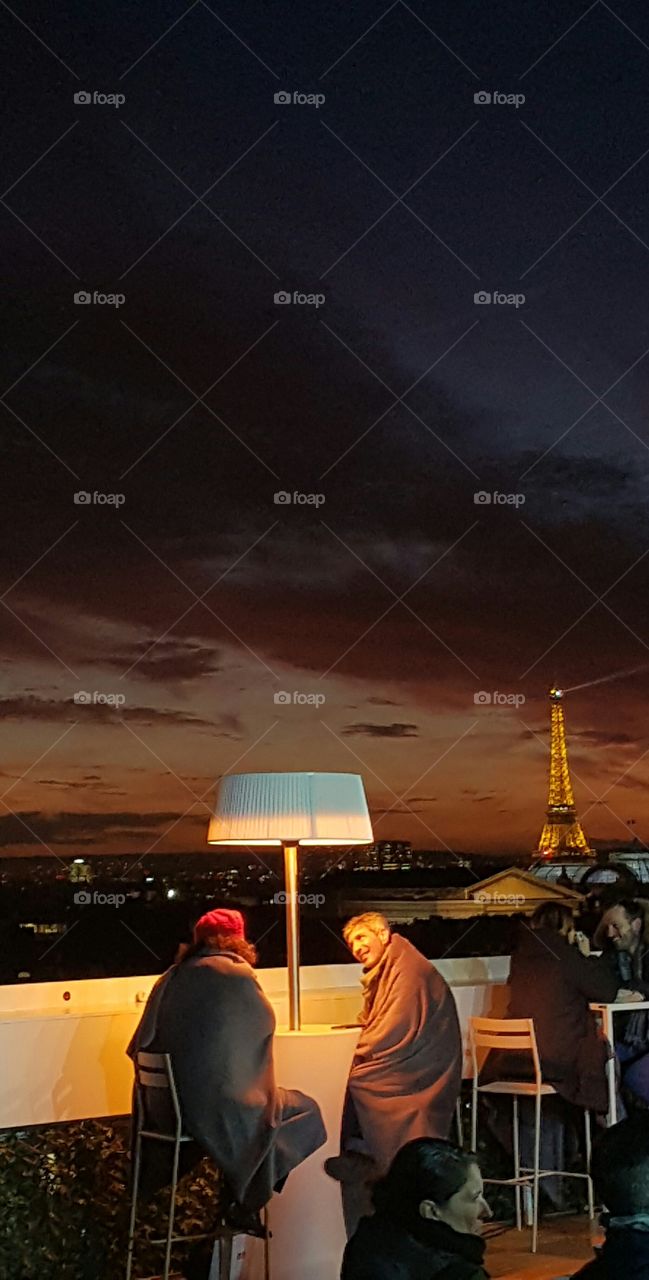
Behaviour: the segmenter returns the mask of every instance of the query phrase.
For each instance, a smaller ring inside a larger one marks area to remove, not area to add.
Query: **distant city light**
[[[177,891],[172,888],[167,890],[167,899],[172,899],[176,897]]]
[[[154,880],[154,876],[146,876],[145,878],[145,882],[148,883],[152,883]]]
[[[77,857],[73,860],[75,864],[83,864],[84,862],[84,858],[82,857]]]

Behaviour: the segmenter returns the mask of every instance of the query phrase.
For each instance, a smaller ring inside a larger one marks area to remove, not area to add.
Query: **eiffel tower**
[[[549,857],[570,853],[587,855],[591,852],[576,813],[568,763],[563,706],[563,691],[554,687],[550,690],[551,716],[551,736],[549,794],[546,821],[539,840],[538,856]]]

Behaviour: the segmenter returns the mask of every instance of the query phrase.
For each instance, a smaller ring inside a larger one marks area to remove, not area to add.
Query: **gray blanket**
[[[345,1112],[348,1118],[353,1110],[366,1145],[381,1171],[386,1170],[399,1148],[415,1137],[448,1137],[461,1082],[462,1051],[460,1030],[454,998],[442,976],[414,946],[398,935],[392,935],[373,996],[365,1012],[365,1022],[355,1054],[348,1083],[349,1106]],[[344,1130],[341,1145],[346,1148]]]
[[[198,1155],[208,1153],[223,1173],[236,1200],[250,1209],[261,1208],[270,1198],[274,1187],[298,1164],[327,1141],[318,1103],[300,1092],[278,1088],[275,1082],[273,1058],[274,1013],[249,964],[232,953],[208,951],[169,969],[154,986],[139,1025],[127,1051],[132,1059],[138,1050],[170,1053],[186,1132],[195,1139]],[[154,1175],[150,1185],[164,1185],[165,1179]],[[150,1090],[152,1096],[163,1091]]]

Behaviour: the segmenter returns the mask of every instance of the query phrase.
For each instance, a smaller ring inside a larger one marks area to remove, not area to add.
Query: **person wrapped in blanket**
[[[385,1175],[398,1150],[414,1138],[448,1138],[461,1084],[462,1049],[459,1023],[453,994],[440,973],[407,939],[391,933],[387,920],[377,913],[368,913],[349,920],[343,935],[355,959],[362,964],[363,1007],[359,1019],[362,1028],[349,1075],[342,1121],[340,1155],[325,1162],[326,1172],[341,1182],[344,1217],[349,1239],[363,1214],[371,1211],[371,1186],[376,1179]]]
[[[327,1140],[318,1103],[299,1091],[279,1088],[275,1081],[273,1054],[275,1015],[255,976],[256,950],[246,939],[241,912],[224,908],[210,911],[195,924],[193,944],[179,949],[176,963],[162,975],[151,991],[140,1022],[126,1053],[134,1060],[140,1050],[170,1054],[185,1132],[195,1140],[181,1147],[181,1177],[207,1153],[224,1177],[226,1194],[225,1218],[233,1228],[261,1235],[260,1210],[283,1185],[289,1173]],[[165,1143],[143,1143],[141,1190],[145,1198],[171,1180],[171,1153]],[[174,1131],[169,1091],[151,1088],[147,1102],[147,1123],[164,1131]],[[201,1245],[185,1274],[193,1280],[209,1274],[209,1253]]]

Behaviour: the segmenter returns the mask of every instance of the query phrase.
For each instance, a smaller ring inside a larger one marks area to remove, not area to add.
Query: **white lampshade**
[[[209,844],[273,846],[290,845],[315,846],[372,844],[373,834],[362,779],[358,774],[342,773],[299,772],[295,773],[256,773],[227,775],[218,784],[214,815],[209,824],[208,839]]]

